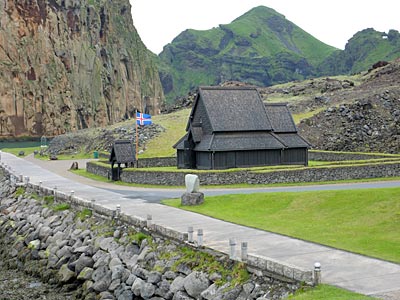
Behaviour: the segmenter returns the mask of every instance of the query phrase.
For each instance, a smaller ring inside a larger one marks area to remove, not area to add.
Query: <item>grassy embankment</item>
[[[257,194],[243,195],[230,195],[207,197],[203,205],[192,207],[182,207],[179,200],[170,200],[164,201],[165,204],[207,215],[223,220],[278,233],[350,251],[399,263],[400,259],[400,208],[400,188],[357,190],[345,191],[329,191]],[[316,288],[304,290],[288,299],[303,300],[331,299],[340,300],[355,299],[359,300],[372,298],[327,285],[322,285]]]
[[[262,193],[246,195],[228,195],[212,197],[206,197],[204,205],[192,207],[181,207],[180,200],[166,200],[166,204],[207,215],[231,222],[278,233],[366,255],[400,263],[400,193],[400,188],[353,190],[274,193]]]
[[[176,151],[173,146],[186,132],[186,126],[188,117],[190,113],[190,109],[184,109],[170,114],[164,115],[160,115],[152,117],[154,123],[158,124],[165,128],[165,131],[147,143],[145,152],[139,156],[139,158],[160,157],[170,157],[175,155]]]
[[[355,293],[342,289],[336,287],[322,284],[314,288],[300,290],[294,295],[289,296],[288,300],[371,300],[377,298],[370,297],[363,295]]]

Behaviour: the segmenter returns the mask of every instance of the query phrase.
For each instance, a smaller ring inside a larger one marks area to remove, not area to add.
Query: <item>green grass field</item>
[[[289,296],[287,300],[366,300],[377,299],[362,295],[345,290],[335,287],[327,285],[320,285],[311,289],[302,290],[293,295]]]
[[[165,128],[165,132],[162,133],[158,136],[147,143],[145,152],[139,156],[144,158],[153,157],[170,157],[175,155],[176,151],[173,146],[186,132],[186,126],[189,114],[190,114],[190,109],[185,109],[170,114],[154,116],[153,118],[153,122]]]
[[[350,251],[399,263],[400,259],[400,188],[328,191],[285,193],[265,193],[245,195],[228,195],[212,197],[206,197],[204,204],[200,206],[190,207],[180,207],[180,200],[173,200],[165,201],[165,204],[200,213],[231,222],[278,233]]]
[[[25,154],[21,157],[34,153],[35,150],[40,151],[40,146],[33,146],[33,147],[15,148],[2,148],[1,151],[5,152],[10,153],[16,156],[19,156],[20,151],[23,151],[24,153]]]

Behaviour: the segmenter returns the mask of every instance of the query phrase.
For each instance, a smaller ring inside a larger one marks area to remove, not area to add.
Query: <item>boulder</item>
[[[77,278],[81,280],[90,280],[92,277],[94,271],[93,269],[89,267],[85,267],[79,274]]]
[[[75,272],[74,272],[68,268],[68,264],[63,264],[58,272],[59,279],[62,283],[66,283],[72,280],[75,276]]]
[[[210,282],[207,275],[201,272],[195,271],[194,271],[185,278],[184,283],[184,287],[189,296],[193,297],[194,298],[198,298],[202,292],[208,288],[210,284]]]
[[[111,276],[112,276],[111,272],[108,268],[107,266],[101,266],[98,268],[93,272],[92,279],[94,281],[93,288],[95,291],[100,292],[107,291],[111,283]]]
[[[144,283],[141,287],[140,292],[140,296],[145,299],[149,299],[150,298],[154,295],[156,288],[153,284],[149,283]]]
[[[200,205],[201,204],[204,202],[204,194],[200,192],[196,192],[198,193],[184,193],[181,197],[181,205],[188,206]]]
[[[178,276],[172,282],[170,286],[170,291],[175,294],[175,293],[179,291],[183,291],[184,289],[184,284],[185,278]]]
[[[41,243],[40,240],[35,240],[30,242],[29,241],[28,247],[29,249],[34,250],[39,250],[40,248]]]
[[[75,271],[78,275],[83,269],[93,267],[94,263],[93,259],[89,256],[87,256],[83,254],[79,258],[75,263]]]
[[[146,282],[142,280],[142,279],[137,277],[132,285],[132,287],[131,289],[135,296],[139,296],[141,295],[141,291],[142,287],[145,283]]]
[[[132,300],[134,296],[132,291],[130,290],[125,290],[118,296],[117,300]]]

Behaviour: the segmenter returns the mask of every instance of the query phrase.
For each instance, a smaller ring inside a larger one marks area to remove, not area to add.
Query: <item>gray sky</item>
[[[347,41],[358,31],[371,27],[376,30],[386,32],[390,29],[400,30],[400,1],[396,0],[337,0],[331,1],[313,0],[198,0],[130,0],[132,7],[133,22],[147,48],[157,54],[161,52],[163,47],[170,42],[185,29],[207,30],[222,24],[227,24],[254,7],[262,5],[272,8],[303,29],[325,43],[343,49]]]

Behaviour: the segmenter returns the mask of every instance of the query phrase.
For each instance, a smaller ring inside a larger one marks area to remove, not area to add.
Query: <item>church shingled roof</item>
[[[251,131],[268,131],[272,130],[271,122],[268,119],[264,105],[260,96],[256,88],[250,87],[230,88],[216,87],[199,87],[199,94],[204,104],[212,126],[213,132],[228,132]]]
[[[186,135],[179,140],[174,146],[174,148],[184,150],[184,141],[192,137],[195,151],[223,151],[298,148],[307,148],[311,145],[298,134],[296,126],[289,110],[285,103],[264,104],[261,97],[256,88],[252,87],[199,87],[199,92],[195,102],[188,122]],[[200,124],[192,124],[193,117],[196,111],[207,115],[212,127],[212,132],[203,130]],[[201,106],[197,105],[202,101]]]
[[[297,132],[297,129],[290,112],[286,104],[284,103],[273,103],[271,104],[265,104],[265,108],[273,129],[277,133],[282,133]]]

